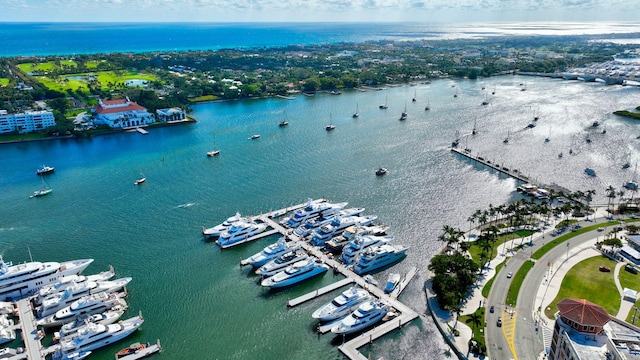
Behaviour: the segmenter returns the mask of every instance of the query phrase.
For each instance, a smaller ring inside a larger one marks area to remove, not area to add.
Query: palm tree
[[[589,211],[591,211],[590,204],[590,203],[593,199],[593,195],[597,194],[596,193],[596,190],[592,190],[594,189],[586,191],[585,195],[585,199],[587,202],[587,220],[588,218]]]
[[[607,210],[610,215],[612,212],[610,208],[611,208],[611,205],[616,196],[615,188],[613,186],[609,185],[606,190],[607,192],[608,203]]]
[[[620,214],[620,204],[625,194],[625,191],[621,189],[617,192],[618,200],[618,214]]]
[[[482,323],[482,319],[481,315],[477,312],[473,312],[475,313],[470,314],[468,319],[467,322],[468,323],[470,322],[472,325],[473,332],[475,332],[476,327],[481,325]]]

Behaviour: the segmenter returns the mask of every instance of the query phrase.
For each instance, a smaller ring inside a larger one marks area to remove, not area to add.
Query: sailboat
[[[215,148],[217,147],[216,145],[215,134],[213,135],[214,139],[214,149],[210,151],[207,152],[207,156],[210,157],[212,157],[218,155],[220,152],[220,150]]]
[[[454,94],[454,98],[457,98],[458,96],[458,90],[456,87],[456,93]]]
[[[503,141],[503,143],[507,144],[508,142],[509,144],[509,137],[510,133],[509,130],[507,136]]]
[[[387,101],[387,97],[385,97],[385,103],[380,105],[379,104],[379,109],[386,109],[388,108]]]
[[[326,125],[325,129],[328,131],[334,130],[335,129],[335,125],[332,122],[332,117],[330,112],[330,123],[327,125]]]
[[[354,114],[353,112],[352,118],[357,118],[359,117],[358,104],[356,106],[356,110]]]
[[[428,98],[427,105],[425,108],[425,112],[426,111],[430,110],[430,101]]]
[[[279,127],[284,127],[289,125],[288,121],[286,120],[286,116],[283,115],[283,119],[278,123]]]
[[[414,97],[412,98],[412,102],[416,102],[417,100],[416,96],[417,94],[415,89],[414,92]]]
[[[549,134],[545,139],[545,143],[550,142],[550,140],[551,126],[549,129]]]
[[[34,191],[34,194],[30,196],[30,198],[43,196],[48,194],[52,192],[52,189],[45,184],[44,179],[42,175],[40,175],[42,183],[42,189]]]
[[[472,131],[472,135],[476,135],[478,131],[477,130],[477,119],[474,119],[474,125]]]
[[[488,96],[486,92],[485,93],[485,100],[480,104],[484,106],[489,105]]]
[[[403,111],[399,120],[406,120],[408,116],[406,107],[406,103],[405,102],[405,106]]]
[[[492,91],[492,95],[495,95],[496,91],[496,87],[494,84],[494,90]]]

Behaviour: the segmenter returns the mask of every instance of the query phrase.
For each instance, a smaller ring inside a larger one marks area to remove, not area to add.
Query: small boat
[[[425,108],[425,112],[426,111],[430,110],[430,101],[428,98],[427,104]]]
[[[380,105],[379,104],[379,109],[388,109],[387,101],[387,97],[385,97],[385,103]]]
[[[280,237],[278,241],[265,247],[263,250],[240,262],[241,265],[250,265],[255,268],[262,266],[268,262],[287,252],[298,250],[299,246],[293,242],[288,243],[284,237]]]
[[[146,181],[146,177],[143,175],[141,175],[141,177],[137,179],[134,183],[134,185],[138,185],[144,183]]]
[[[387,282],[384,288],[384,292],[387,293],[391,293],[396,287],[399,283],[401,278],[401,275],[397,273],[390,273],[387,279]]]
[[[283,119],[278,123],[279,127],[285,127],[289,125],[289,123],[286,119],[286,116],[285,118],[283,114]]]
[[[417,100],[417,96],[416,98],[417,93],[415,89],[414,91],[414,95],[412,99],[412,102],[416,102]]]
[[[322,274],[327,271],[329,267],[323,263],[320,259],[310,257],[306,259],[295,263],[287,268],[283,271],[279,272],[272,276],[261,281],[261,286],[271,288],[278,288],[293,285],[315,276]]]
[[[332,118],[330,113],[330,122],[329,124],[325,126],[325,130],[330,131],[335,129],[336,128],[334,124],[332,122]]]
[[[128,347],[119,351],[119,352],[115,354],[115,360],[134,360],[143,358],[151,355],[158,352],[162,351],[162,349],[159,338],[155,344],[145,343],[141,343],[137,342],[132,344]]]
[[[563,153],[562,152],[558,154],[558,158],[562,158],[563,157]]]
[[[622,165],[622,169],[628,169],[630,166],[630,164],[628,163],[626,163]]]
[[[383,267],[394,263],[403,259],[406,255],[407,247],[400,245],[383,244],[383,245],[372,247],[359,255],[356,263],[353,267],[353,271],[359,275],[372,272]]]
[[[342,320],[330,330],[336,334],[350,334],[367,328],[381,321],[387,313],[387,307],[377,300],[370,300],[359,305],[358,309]]]
[[[624,185],[624,189],[625,188],[629,190],[636,191],[638,190],[638,181],[636,180],[630,180]]]
[[[503,143],[508,144],[509,142],[509,137],[510,133],[509,130],[507,136],[503,141]]]
[[[587,167],[584,171],[585,173],[586,174],[590,176],[595,177],[596,175],[596,174],[595,170],[592,169]]]
[[[42,189],[34,191],[33,195],[30,196],[30,198],[39,197],[47,195],[51,193],[52,191],[52,189],[48,186],[46,184],[42,175],[40,175],[42,183]]]
[[[597,127],[601,124],[597,121],[594,121],[592,124],[592,127]]]
[[[380,176],[384,175],[389,171],[386,168],[382,167],[378,168],[375,172],[375,175]]]
[[[359,116],[358,105],[357,103],[356,109],[357,110],[353,113],[352,118],[358,118]]]
[[[403,112],[402,112],[400,117],[399,120],[406,120],[408,116],[406,106],[406,102],[405,105]]]
[[[474,125],[472,131],[472,135],[476,135],[478,133],[477,128],[477,119],[474,119]]]
[[[255,134],[247,138],[249,140],[254,140],[260,138],[260,134]]]
[[[342,292],[339,296],[335,297],[332,301],[325,304],[312,313],[313,318],[323,322],[326,322],[345,317],[358,308],[360,304],[371,299],[371,295],[364,289],[354,286]]]
[[[54,167],[49,166],[45,165],[43,165],[36,170],[36,175],[41,175],[53,173],[55,171]]]

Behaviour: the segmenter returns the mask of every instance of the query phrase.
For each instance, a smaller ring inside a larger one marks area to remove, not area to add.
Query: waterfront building
[[[587,359],[592,360],[600,359],[612,360],[635,359],[640,358],[640,328],[611,316],[603,308],[584,299],[565,298],[559,302],[549,355],[550,360],[562,359],[571,360]]]
[[[620,250],[620,254],[633,263],[633,264],[638,265],[640,264],[640,235],[627,235],[627,244],[623,246]]]
[[[93,117],[96,124],[105,124],[112,128],[123,128],[136,127],[150,124],[156,121],[153,114],[149,113],[147,109],[126,97],[125,99],[109,100],[99,100],[99,103],[92,108]]]
[[[49,111],[32,111],[21,113],[10,114],[7,110],[0,110],[0,134],[6,134],[16,131],[21,134],[26,133],[37,132],[49,127],[56,125],[55,119],[53,113]]]
[[[172,107],[174,108],[157,109],[156,112],[158,121],[164,122],[181,121],[186,119],[186,113],[182,108]]]

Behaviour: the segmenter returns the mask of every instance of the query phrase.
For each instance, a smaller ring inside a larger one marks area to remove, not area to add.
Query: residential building
[[[565,298],[559,302],[549,355],[549,360],[577,360],[581,359],[596,360],[625,360],[640,359],[640,328],[611,316],[603,308],[584,299]]]
[[[187,116],[185,111],[181,108],[173,107],[174,108],[157,109],[156,112],[158,121],[164,122],[181,121],[185,120]]]
[[[0,134],[6,134],[16,131],[21,134],[24,133],[37,132],[49,127],[56,125],[55,119],[53,113],[49,111],[32,111],[21,113],[10,114],[5,110],[0,110]]]
[[[150,124],[155,122],[155,117],[142,106],[131,100],[128,97],[124,99],[112,100],[99,100],[99,103],[92,108],[95,124],[105,124],[112,128],[124,128],[137,127]]]

